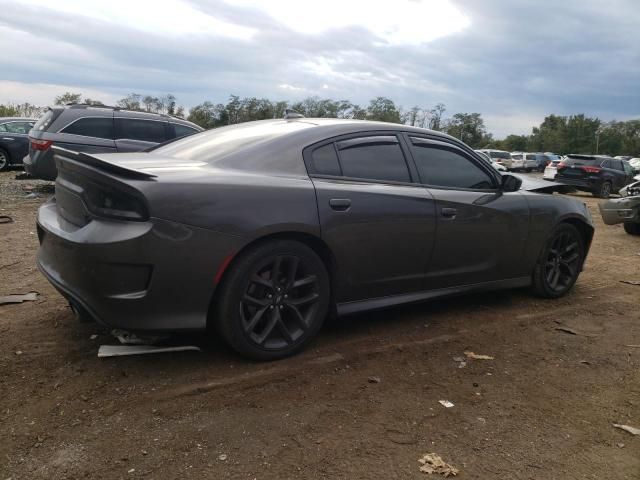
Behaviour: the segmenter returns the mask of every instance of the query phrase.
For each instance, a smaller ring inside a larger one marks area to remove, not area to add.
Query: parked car
[[[554,180],[556,176],[557,172],[557,166],[562,162],[562,157],[552,154],[545,154],[549,159],[549,160],[543,172],[543,179],[548,180]]]
[[[638,157],[634,158],[631,158],[628,162],[632,169],[633,169],[634,173],[640,173],[640,158],[636,158]]]
[[[532,184],[511,174],[500,174],[460,141],[442,133],[396,124],[348,120],[303,118],[252,122],[219,128],[181,139],[147,152],[116,154],[88,154],[52,147],[59,167],[55,197],[38,210],[39,264],[41,271],[80,313],[107,326],[140,333],[212,328],[234,349],[247,356],[265,361],[296,353],[318,333],[328,312],[342,315],[472,291],[529,286],[541,297],[557,298],[570,291],[579,275],[594,232],[587,206],[572,197],[534,193],[554,187],[543,181]]]
[[[620,156],[616,156],[613,158],[625,161],[627,161],[633,157],[630,156],[622,155]]]
[[[475,152],[479,155],[485,160],[490,163],[492,167],[499,171],[503,171],[506,172],[507,168],[503,165],[490,158],[487,154],[480,150],[475,150]]]
[[[523,152],[512,152],[511,155],[512,160],[511,171],[523,171],[530,172],[533,170],[538,168],[538,163],[536,154]]]
[[[499,164],[504,166],[507,170],[511,170],[512,166],[512,161],[510,153],[505,151],[500,150],[488,149],[481,149],[477,151],[484,153],[493,161]]]
[[[633,174],[631,167],[621,160],[603,156],[578,155],[570,154],[557,167],[556,182],[574,186],[579,190],[590,192],[595,196],[602,198],[608,198],[612,193],[616,193],[623,187],[632,182]]]
[[[29,156],[24,159],[24,170],[34,177],[52,181],[58,175],[51,148],[54,145],[80,152],[97,153],[132,152],[144,150],[169,140],[204,131],[201,127],[185,120],[167,115],[125,110],[114,107],[82,105],[77,104],[63,107],[55,107],[47,110],[37,122],[30,134]]]
[[[625,187],[620,190],[621,199],[612,199],[599,204],[600,213],[605,224],[611,225],[623,223],[625,231],[632,235],[640,235],[640,180]]]
[[[34,125],[36,120],[28,118],[14,117],[0,117],[0,171],[12,166],[21,165],[23,159],[28,152],[29,146],[28,133]]]

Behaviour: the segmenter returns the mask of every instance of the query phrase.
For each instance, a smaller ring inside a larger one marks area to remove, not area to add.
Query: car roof
[[[117,107],[103,105],[69,104],[70,105],[50,107],[53,110],[61,112],[49,127],[47,131],[56,130],[62,125],[66,125],[72,119],[76,119],[87,116],[101,117],[99,116],[112,117],[110,116],[140,119],[161,120],[191,127],[199,131],[205,130],[196,124],[182,118],[173,116],[167,114],[124,109]]]

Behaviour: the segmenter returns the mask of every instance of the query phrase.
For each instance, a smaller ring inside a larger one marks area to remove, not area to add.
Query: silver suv
[[[58,173],[50,146],[54,145],[78,152],[94,153],[131,152],[141,151],[162,143],[184,136],[203,131],[201,127],[185,120],[167,115],[125,110],[114,107],[82,105],[78,104],[48,109],[38,121],[29,133],[29,155],[23,159],[25,171],[33,177],[54,181]]]

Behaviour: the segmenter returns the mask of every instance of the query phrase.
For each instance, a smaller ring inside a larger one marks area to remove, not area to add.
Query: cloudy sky
[[[325,0],[321,1],[281,0],[0,0],[0,38],[4,47],[0,59],[0,103],[27,101],[42,105],[51,103],[54,96],[69,89],[108,104],[132,92],[153,94],[174,93],[187,108],[207,100],[224,103],[230,94],[292,100],[314,95],[366,104],[373,97],[386,95],[405,108],[446,103],[448,115],[460,111],[482,113],[489,128],[498,138],[509,133],[526,133],[547,114],[585,113],[607,119],[640,118],[640,0]]]

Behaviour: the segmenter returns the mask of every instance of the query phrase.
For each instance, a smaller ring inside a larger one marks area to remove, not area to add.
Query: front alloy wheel
[[[285,240],[260,245],[240,257],[232,266],[228,277],[223,282],[216,322],[219,331],[230,346],[243,355],[260,360],[269,360],[285,357],[298,351],[318,332],[327,313],[329,302],[329,278],[323,263],[312,249],[301,243]]]
[[[548,241],[534,270],[533,279],[533,286],[536,293],[547,298],[557,298],[568,292],[575,283],[582,268],[585,252],[584,242],[580,233],[572,224],[560,224],[553,232]]]
[[[8,167],[9,163],[9,161],[7,153],[0,149],[0,171],[4,170]]]

